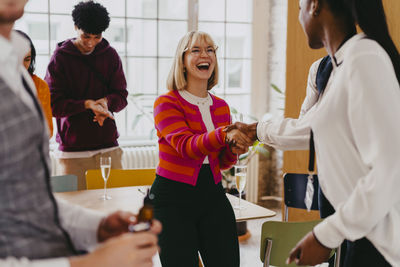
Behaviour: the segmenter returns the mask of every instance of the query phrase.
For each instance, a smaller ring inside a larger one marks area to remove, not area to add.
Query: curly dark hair
[[[98,3],[91,1],[84,1],[86,2],[81,2],[74,6],[74,8],[72,12],[72,16],[74,23],[77,28],[82,30],[86,33],[91,34],[99,34],[103,32],[108,28],[110,21],[109,13],[105,7]]]

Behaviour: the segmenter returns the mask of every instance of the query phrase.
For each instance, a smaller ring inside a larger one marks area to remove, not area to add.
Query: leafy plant
[[[285,94],[276,84],[272,83],[270,85],[272,89],[276,92],[281,95],[279,98],[279,99],[284,100],[285,98]],[[278,109],[284,111],[284,108],[280,108]]]

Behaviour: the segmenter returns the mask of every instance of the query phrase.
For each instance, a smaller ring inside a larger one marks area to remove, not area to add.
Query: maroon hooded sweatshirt
[[[117,139],[119,135],[114,120],[107,118],[102,126],[93,121],[94,113],[90,110],[85,109],[84,102],[89,99],[95,100],[106,97],[108,101],[108,107],[111,112],[118,112],[127,106],[127,98],[128,92],[126,88],[126,81],[121,61],[115,49],[110,46],[108,42],[104,39],[97,45],[92,53],[88,55],[82,54],[72,42],[73,38],[58,44],[48,66],[45,79],[50,88],[52,112],[57,122],[57,133],[56,140],[59,144],[60,151],[84,151],[100,149],[118,146]],[[104,77],[103,82],[84,61],[88,63],[99,73]]]

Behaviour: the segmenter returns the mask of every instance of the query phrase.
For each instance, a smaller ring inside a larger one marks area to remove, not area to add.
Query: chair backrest
[[[284,178],[284,193],[285,215],[285,221],[287,221],[288,215],[287,208],[289,207],[303,209],[307,209],[304,202],[306,191],[308,179],[308,174],[285,173]],[[318,203],[318,187],[319,189],[318,176],[313,174],[314,183],[313,181],[314,191],[313,200],[311,210],[319,210]]]
[[[264,263],[264,267],[271,265],[280,267],[280,266],[297,266],[294,263],[286,265],[286,260],[288,257],[290,252],[295,246],[308,232],[312,230],[315,225],[316,225],[323,220],[315,220],[317,221],[299,222],[291,222],[269,221],[265,222],[262,226],[260,252],[260,260]]]
[[[78,190],[77,181],[77,176],[75,175],[62,175],[58,176],[52,176],[50,180],[53,192],[61,192],[76,191]]]
[[[107,184],[107,188],[117,187],[132,186],[136,186],[151,185],[155,178],[155,169],[111,169],[110,175]],[[93,170],[86,170],[86,183],[87,189],[97,189],[104,188],[104,181],[102,177],[100,168]]]

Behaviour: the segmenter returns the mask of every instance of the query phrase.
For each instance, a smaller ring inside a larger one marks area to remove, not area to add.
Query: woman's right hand
[[[242,154],[246,152],[247,152],[249,145],[250,147],[253,143],[253,142],[247,135],[236,128],[228,130],[226,136],[226,142],[231,146],[232,150],[233,153],[238,154]],[[241,153],[237,153],[233,150],[235,149],[239,152],[243,152]]]
[[[73,257],[69,259],[71,267],[90,267],[88,266],[105,267],[119,266],[122,267],[150,267],[154,265],[152,259],[158,250],[157,240],[158,242],[157,235],[152,231],[146,231],[148,232],[131,233],[127,233],[108,240],[92,252],[84,256]]]
[[[241,122],[235,122],[235,123],[228,126],[225,129],[226,132],[233,131],[231,130],[237,129],[239,130],[247,136],[251,141],[246,145],[251,146],[257,139],[257,128],[258,122],[252,124],[248,124]]]

